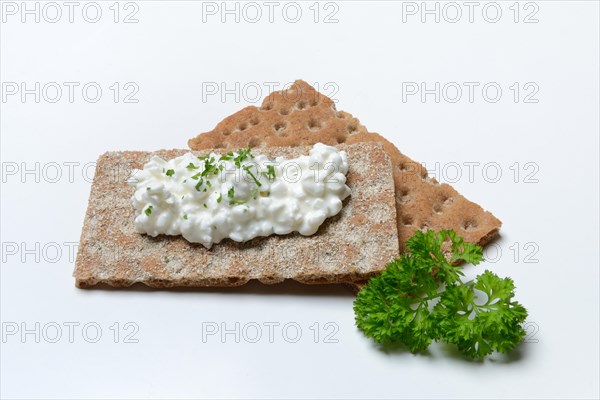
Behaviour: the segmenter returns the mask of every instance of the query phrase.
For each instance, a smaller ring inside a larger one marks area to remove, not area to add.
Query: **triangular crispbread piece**
[[[368,132],[358,119],[346,112],[336,110],[334,102],[304,81],[298,80],[289,89],[272,93],[265,98],[260,108],[249,106],[224,119],[212,130],[189,140],[189,147],[194,150],[217,148],[236,149],[248,146],[254,147],[277,146],[306,146],[320,142],[331,145],[342,143],[380,142],[392,161],[396,200],[398,232],[400,251],[404,250],[406,241],[417,230],[453,229],[468,242],[484,245],[496,237],[502,222],[478,205],[466,199],[448,184],[440,183],[428,176],[426,168],[403,154],[390,142],[377,133]]]

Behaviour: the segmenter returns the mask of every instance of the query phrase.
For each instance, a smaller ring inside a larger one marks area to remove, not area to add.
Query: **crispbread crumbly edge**
[[[466,199],[451,186],[429,177],[426,168],[403,154],[389,141],[377,133],[369,132],[358,119],[346,112],[337,110],[334,102],[302,80],[297,80],[289,89],[269,94],[263,101],[261,107],[249,106],[221,121],[213,130],[198,135],[188,141],[189,148],[196,150],[211,148],[234,149],[248,146],[262,148],[273,146],[305,146],[320,142],[327,144],[374,142],[382,143],[392,162],[395,187],[396,213],[400,252],[405,251],[405,242],[418,230],[454,229],[467,242],[476,243],[483,246],[498,236],[501,225],[500,220],[477,204]]]
[[[347,177],[352,193],[339,214],[326,220],[315,235],[305,237],[298,234],[257,238],[244,243],[237,243],[227,239],[207,250],[202,245],[190,243],[180,236],[161,236],[154,238],[134,231],[134,210],[129,201],[135,189],[126,183],[132,169],[140,169],[152,154],[168,159],[184,154],[190,150],[166,150],[154,152],[108,152],[99,158],[88,204],[74,271],[77,286],[83,288],[102,283],[117,287],[126,287],[136,283],[142,283],[155,288],[167,288],[179,286],[238,286],[254,279],[270,284],[289,279],[312,284],[361,281],[377,274],[398,252],[397,230],[394,223],[395,217],[394,190],[390,159],[379,144],[338,145],[348,153],[349,169]],[[261,153],[289,158],[309,153],[309,148],[264,148]]]

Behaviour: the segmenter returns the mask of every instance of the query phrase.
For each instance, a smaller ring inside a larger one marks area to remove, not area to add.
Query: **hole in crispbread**
[[[446,207],[451,205],[453,202],[453,198],[444,193],[443,193],[439,196],[439,200],[441,205]]]
[[[301,111],[305,109],[307,105],[306,101],[302,100],[297,103],[296,104],[296,108]]]
[[[239,131],[243,131],[247,129],[248,125],[244,122],[240,124],[239,124],[237,128]]]
[[[409,190],[406,188],[400,188],[398,192],[398,199],[399,199],[401,203],[406,203],[410,201]]]
[[[266,104],[259,108],[260,111],[268,111],[272,109],[273,107],[273,103],[271,102],[266,103]]]
[[[405,226],[412,226],[413,224],[413,218],[409,216],[404,216],[402,219],[402,224]]]
[[[228,148],[227,147],[227,142],[222,142],[218,143],[213,146],[212,147],[216,149]]]
[[[287,132],[285,132],[285,130],[287,126],[287,122],[283,121],[279,121],[273,125],[273,129],[275,133],[279,136],[283,136],[281,137],[287,136]]]
[[[462,229],[466,231],[473,231],[477,229],[477,222],[473,219],[471,218],[464,221],[463,222],[461,226]]]
[[[284,109],[286,108],[282,109],[279,112],[280,115],[287,115],[291,112],[290,111],[289,109]]]
[[[248,145],[251,148],[260,147],[263,145],[263,141],[260,139],[256,137],[253,137],[249,140]]]
[[[222,131],[222,135],[225,136],[227,136],[231,134],[231,133],[232,132],[227,129],[226,129]]]
[[[311,117],[307,125],[309,130],[316,131],[320,129],[321,127],[321,122],[317,119],[313,117]]]
[[[433,212],[436,214],[441,214],[442,212],[442,205],[439,203],[435,203],[433,207]]]
[[[345,143],[347,138],[345,137],[347,136],[342,135],[338,135],[336,138],[336,142],[339,144]]]
[[[358,129],[357,125],[353,123],[347,126],[347,130],[350,135],[357,133]]]
[[[411,161],[400,161],[398,165],[397,166],[398,170],[404,174],[421,174],[421,165],[415,162]]]
[[[258,123],[260,122],[258,118],[254,117],[252,117],[248,122],[249,125],[252,126],[260,124]]]
[[[300,95],[301,97],[302,91],[301,90],[297,90],[296,87],[292,86],[284,92],[282,93],[285,99],[288,100],[293,99],[297,99]]]

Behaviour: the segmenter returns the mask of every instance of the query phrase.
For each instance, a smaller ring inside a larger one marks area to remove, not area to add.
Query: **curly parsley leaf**
[[[403,255],[387,265],[387,269],[378,276],[370,280],[366,287],[359,293],[354,304],[357,325],[367,336],[372,337],[376,342],[386,345],[401,343],[407,346],[413,352],[425,350],[432,341],[431,326],[431,318],[428,304],[428,300],[437,294],[437,284],[430,270],[421,267],[417,259],[408,255]]]
[[[421,264],[425,267],[432,270],[440,281],[444,283],[452,283],[458,280],[463,275],[456,263],[467,262],[475,265],[483,260],[482,248],[475,244],[465,243],[461,237],[451,230],[443,230],[436,232],[431,230],[424,233],[418,230],[407,242],[407,246],[408,250],[412,256],[418,259]]]
[[[434,315],[438,328],[437,336],[445,342],[457,345],[458,349],[473,358],[481,358],[495,351],[506,352],[520,343],[525,336],[525,331],[521,325],[527,317],[527,310],[517,302],[513,301],[515,287],[511,278],[501,278],[487,270],[477,277],[476,281],[461,285],[453,284],[449,285],[443,293],[438,304],[434,308]]]
[[[453,264],[463,261],[476,264],[483,260],[481,247],[468,243],[450,229],[437,232],[417,232],[407,243],[408,253],[397,258],[379,275],[371,279],[359,293],[354,303],[357,327],[378,343],[385,345],[403,345],[413,352],[423,351],[435,340],[454,344],[467,355],[474,358],[480,358],[494,351],[505,352],[513,348],[523,340],[525,332],[521,326],[528,314],[523,306],[511,300],[514,295],[514,284],[510,278],[500,278],[488,271],[478,276],[476,281],[464,283],[459,278],[464,274]],[[487,297],[482,302],[476,291]]]

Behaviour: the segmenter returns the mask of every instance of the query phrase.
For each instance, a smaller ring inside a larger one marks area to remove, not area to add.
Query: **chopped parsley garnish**
[[[154,206],[150,205],[145,209],[145,212],[144,210],[146,216],[150,216],[152,212],[153,207]]]
[[[243,163],[254,156],[251,151],[250,147],[237,150],[237,153],[230,151],[218,158],[212,155],[198,156],[197,158],[202,162],[201,166],[191,162],[185,167],[190,171],[203,169],[188,177],[197,181],[194,188],[199,192],[206,192],[215,185],[211,182],[212,177],[218,174],[225,169],[225,161],[232,161],[237,168],[246,172],[252,179],[257,188],[251,190],[251,196],[247,199],[235,199],[235,187],[233,186],[226,192],[229,199],[229,205],[237,205],[246,203],[251,198],[256,199],[259,193],[263,194],[259,189],[263,184],[258,177],[261,177],[258,165],[252,164],[244,165]],[[266,167],[268,171],[261,174],[272,180],[275,176],[275,171],[274,166],[270,165]],[[216,203],[221,203],[223,195],[219,193]],[[168,177],[174,174],[170,170],[167,173]],[[183,183],[188,181],[184,178]],[[253,166],[256,170],[252,170]],[[207,208],[207,205],[203,205]]]
[[[229,201],[229,205],[232,206],[244,204],[248,201],[242,200],[237,200],[233,197],[235,197],[235,191],[233,185],[228,191],[227,195],[230,200]]]
[[[170,170],[167,170],[165,174],[170,177],[176,172],[172,169],[168,169]]]
[[[208,158],[210,159],[205,160],[203,175],[204,176],[209,176],[207,175],[212,174],[214,175],[218,174],[218,168],[216,164],[214,164],[215,161],[213,157]]]
[[[273,165],[267,165],[267,170],[265,173],[263,170],[262,175],[266,177],[271,181],[273,181],[275,178],[275,169]]]
[[[251,169],[252,165],[247,165],[242,168],[251,176],[251,177],[254,181],[258,187],[262,186],[262,185],[255,175],[250,171],[250,167]]]
[[[208,208],[207,204],[205,203],[203,204],[204,208]]]
[[[188,214],[186,214],[188,213],[184,214],[183,218],[184,220],[188,220]]]
[[[242,162],[246,160],[248,158],[254,158],[254,157],[251,152],[251,148],[249,147],[247,148],[238,150],[238,154],[237,156],[233,158],[233,160],[237,168],[240,168]]]

